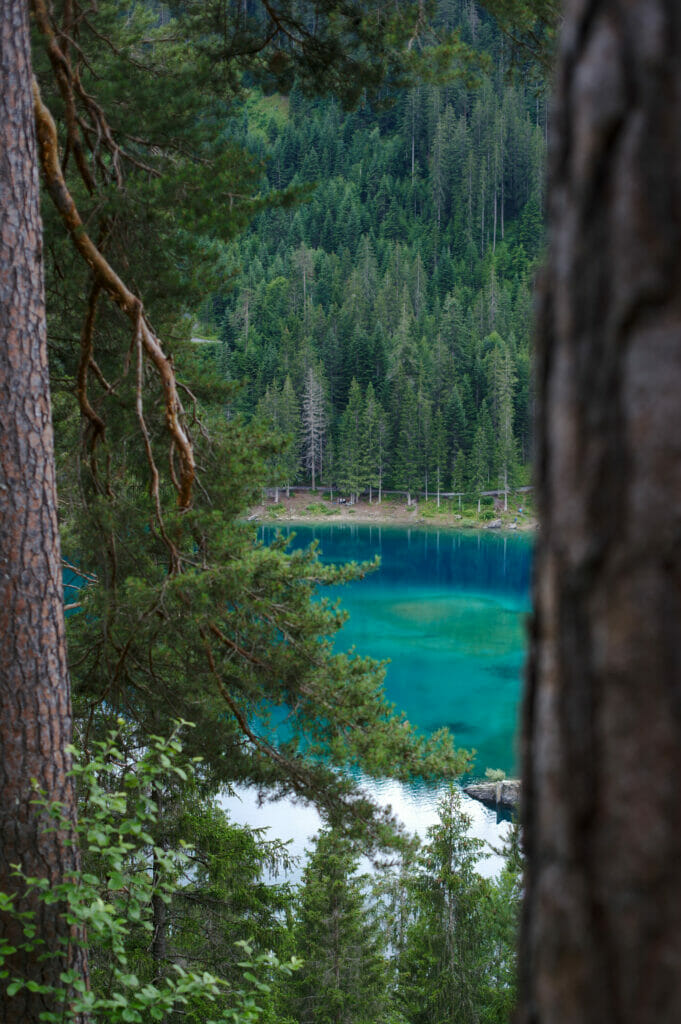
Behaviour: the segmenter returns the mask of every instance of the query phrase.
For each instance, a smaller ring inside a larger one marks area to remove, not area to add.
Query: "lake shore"
[[[483,507],[483,518],[477,519],[477,509],[464,508],[458,513],[456,500],[442,498],[439,510],[435,498],[425,502],[422,498],[408,506],[406,501],[392,497],[384,498],[383,502],[361,500],[352,505],[348,503],[339,504],[337,498],[332,502],[327,492],[298,491],[287,497],[285,491],[281,491],[277,501],[269,498],[249,510],[249,520],[267,523],[303,523],[311,525],[335,523],[408,527],[415,526],[471,531],[494,528],[506,532],[534,532],[537,527],[537,520],[532,509],[525,506],[527,495],[512,495],[507,513],[500,507]]]

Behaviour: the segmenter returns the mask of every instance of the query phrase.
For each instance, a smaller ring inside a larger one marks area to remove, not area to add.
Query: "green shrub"
[[[180,762],[181,745],[175,733],[167,740],[151,735],[146,752],[135,765],[115,775],[117,766],[126,760],[117,748],[119,737],[111,732],[105,742],[95,744],[95,756],[86,763],[76,756],[73,772],[84,798],[77,828],[80,846],[88,852],[88,870],[52,886],[46,878],[29,878],[16,866],[13,875],[23,883],[24,894],[47,905],[62,904],[71,929],[69,942],[95,947],[107,961],[106,986],[99,987],[94,971],[90,990],[76,970],[70,969],[66,939],[62,953],[47,952],[47,944],[34,927],[34,912],[17,910],[14,897],[0,892],[0,912],[22,923],[23,943],[13,948],[0,934],[0,971],[5,997],[10,999],[25,988],[45,995],[56,1010],[43,1012],[40,1019],[48,1024],[80,1021],[84,1015],[95,1024],[143,1024],[163,1019],[180,1008],[201,1002],[209,1013],[205,1024],[254,1024],[260,1018],[259,1000],[270,989],[254,972],[270,977],[290,973],[300,965],[296,960],[283,964],[272,954],[254,956],[247,942],[239,942],[244,986],[237,991],[215,975],[171,965],[166,977],[141,982],[127,961],[131,936],[142,932],[148,945],[153,933],[153,897],[158,896],[167,904],[180,889],[183,872],[192,871],[192,863],[182,848],[166,849],[154,846],[152,834],[159,812],[150,795],[156,783],[173,775],[184,782],[188,777]],[[63,956],[64,966],[58,988],[11,975],[9,958],[18,948],[29,954]],[[35,799],[58,828],[71,828],[60,803],[50,804],[40,791]],[[114,792],[104,787],[99,779],[113,780],[121,788]],[[154,871],[150,869],[153,849]]]

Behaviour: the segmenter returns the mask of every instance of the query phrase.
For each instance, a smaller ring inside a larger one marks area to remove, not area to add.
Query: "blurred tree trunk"
[[[549,188],[550,249],[540,302],[537,376],[540,394],[537,476],[542,526],[536,569],[534,638],[525,708],[525,819],[528,865],[522,944],[520,1020],[526,1024],[656,1024],[681,1020],[681,828],[678,820],[681,771],[681,119],[681,7],[677,0],[567,0],[559,65]]]
[[[34,778],[50,800],[60,800],[75,819],[74,794],[66,748],[71,739],[69,687],[65,648],[63,603],[56,505],[55,472],[48,376],[40,214],[32,97],[27,4],[22,0],[4,0],[0,24],[0,208],[2,212],[2,251],[0,267],[0,892],[22,891],[12,875],[12,866],[19,863],[24,873],[58,882],[79,866],[72,830],[45,831],[48,822],[32,803],[35,796]],[[10,973],[41,984],[59,984],[59,975],[68,965],[85,973],[84,955],[76,948],[53,960],[39,955],[59,949],[69,940],[69,928],[60,917],[60,907],[20,903],[21,908],[33,910],[44,949],[14,956]],[[32,1024],[42,1012],[56,1009],[48,997],[24,991],[10,999],[0,993],[1,1024]],[[13,922],[0,921],[0,931],[11,940],[20,938]]]

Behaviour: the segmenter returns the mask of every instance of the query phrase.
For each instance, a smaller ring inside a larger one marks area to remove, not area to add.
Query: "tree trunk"
[[[526,1024],[649,1024],[681,1020],[681,830],[677,819],[681,770],[681,506],[681,133],[678,122],[681,93],[681,10],[677,0],[567,0],[559,71],[550,176],[550,251],[541,300],[537,378],[540,389],[537,480],[542,529],[537,558],[532,656],[524,711],[525,827],[528,861],[522,941],[520,1020]]]
[[[504,153],[504,130],[502,121],[500,145],[501,161],[500,189],[501,191],[500,204],[500,217],[501,239],[504,240],[505,227],[504,223],[505,207],[505,176]]]
[[[34,778],[50,800],[61,801],[66,815],[75,823],[74,787],[67,775],[71,763],[65,749],[71,740],[70,696],[65,646],[61,567],[56,508],[55,471],[48,377],[42,254],[42,227],[40,218],[27,7],[25,0],[4,0],[0,25],[0,186],[3,252],[0,272],[0,648],[0,892],[21,892],[22,887],[12,876],[12,865],[19,863],[26,874],[59,882],[79,868],[77,849],[72,829],[46,831],[47,819],[32,803],[35,796]],[[69,940],[69,927],[61,916],[62,907],[19,900],[19,908],[35,912],[38,933],[47,946],[33,953],[17,953],[8,966],[11,974],[43,985],[59,985],[59,973],[73,966],[87,979],[84,952],[72,946],[68,955],[44,958],[45,952],[56,952]],[[23,989],[12,999],[0,994],[0,1023],[15,1024],[38,1021],[40,1013],[59,1010],[49,997]],[[0,920],[0,931],[11,940],[21,938],[13,921]]]
[[[497,224],[497,189],[495,184],[493,204],[493,240],[492,251],[494,255],[496,248]]]

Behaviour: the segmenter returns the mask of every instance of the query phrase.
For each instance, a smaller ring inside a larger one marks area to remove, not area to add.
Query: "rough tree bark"
[[[0,25],[0,199],[2,246],[0,275],[0,892],[22,890],[12,875],[12,865],[19,863],[26,874],[58,881],[78,867],[77,850],[70,830],[45,832],[46,821],[32,804],[35,778],[50,800],[60,800],[75,818],[73,784],[67,777],[70,762],[65,749],[71,738],[69,686],[65,649],[62,587],[56,507],[55,472],[49,391],[37,165],[33,113],[27,6],[24,0],[4,0]],[[68,957],[38,960],[38,953],[14,955],[10,973],[43,984],[56,984],[66,965],[86,972],[83,952],[73,947]],[[0,1023],[15,1024],[37,1021],[41,1012],[55,1009],[48,998],[24,991],[10,999],[0,993]],[[39,934],[52,952],[71,937],[57,906],[32,906]],[[0,921],[4,936],[20,939],[12,922]]]
[[[681,1020],[681,829],[678,822],[681,769],[681,196],[681,6],[675,0],[567,0],[559,66],[549,188],[550,251],[541,301],[537,377],[540,388],[538,482],[542,523],[536,571],[534,639],[525,709],[525,821],[528,861],[522,943],[520,1020],[527,1024],[651,1024]]]

